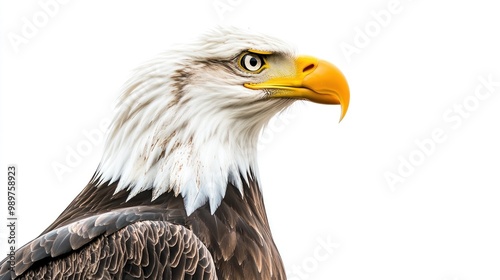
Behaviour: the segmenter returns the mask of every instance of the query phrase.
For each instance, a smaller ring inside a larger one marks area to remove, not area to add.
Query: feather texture
[[[101,235],[93,240],[80,250],[75,250],[59,258],[55,258],[43,265],[36,265],[17,279],[153,279],[217,279],[214,264],[210,253],[204,245],[193,233],[182,226],[160,221],[141,221],[130,225],[109,235]]]
[[[208,201],[213,214],[223,197],[229,182],[243,193],[242,182],[249,180],[248,174],[253,174],[258,181],[257,154],[257,141],[262,129],[272,117],[292,104],[292,99],[267,99],[264,92],[245,88],[243,84],[269,78],[265,73],[254,75],[242,70],[238,65],[239,54],[250,49],[276,52],[280,62],[294,56],[293,50],[286,44],[275,38],[238,29],[227,28],[215,30],[194,43],[176,48],[158,56],[138,69],[125,86],[117,107],[117,113],[112,123],[102,159],[98,169],[99,179],[112,182],[119,181],[116,191],[129,190],[130,198],[147,189],[153,189],[153,199],[165,192],[172,191],[184,197],[187,212],[191,213]],[[295,73],[295,69],[288,71],[283,66],[282,75]]]
[[[103,279],[156,279],[183,279],[180,275],[187,274],[184,279],[285,279],[284,268],[270,231],[260,190],[255,182],[250,181],[249,185],[244,185],[245,191],[243,197],[234,186],[229,185],[224,199],[213,216],[207,203],[188,216],[185,211],[183,199],[171,193],[165,193],[152,202],[146,198],[152,195],[151,190],[143,192],[129,200],[127,190],[114,194],[113,187],[116,182],[107,187],[100,187],[90,184],[83,190],[52,225],[40,236],[24,246],[16,252],[16,262],[13,276],[9,270],[9,263],[4,260],[0,267],[0,279],[5,280],[15,276],[19,279],[85,279],[99,277]],[[196,271],[192,276],[187,272]]]
[[[284,76],[296,73],[293,51],[284,43],[271,37],[231,28],[222,28],[209,33],[194,44],[183,46],[161,55],[138,69],[125,86],[107,140],[103,157],[92,180],[56,220],[38,237],[17,251],[13,272],[7,259],[0,263],[0,280],[15,278],[20,279],[256,279],[282,280],[286,278],[282,261],[272,238],[261,193],[257,163],[257,141],[262,129],[272,117],[292,104],[292,99],[267,98],[268,92],[249,89],[242,85],[272,78],[267,70],[254,75],[241,68],[238,61],[242,54],[250,50],[272,52],[267,61],[277,68],[277,74]]]

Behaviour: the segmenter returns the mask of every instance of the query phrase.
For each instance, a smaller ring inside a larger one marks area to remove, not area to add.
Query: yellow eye
[[[260,55],[252,53],[247,53],[243,55],[242,56],[240,60],[240,65],[246,70],[252,72],[257,72],[261,70],[265,64],[265,62],[264,58]]]

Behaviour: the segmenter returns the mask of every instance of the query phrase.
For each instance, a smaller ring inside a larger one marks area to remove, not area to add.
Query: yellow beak
[[[295,76],[272,78],[265,82],[254,84],[248,83],[243,86],[252,89],[267,89],[271,90],[270,98],[283,98],[306,99],[316,103],[327,104],[341,104],[341,115],[340,120],[342,120],[346,113],[349,105],[350,97],[349,87],[346,79],[340,70],[335,66],[329,62],[308,56],[300,56],[295,60],[296,68],[296,72]]]

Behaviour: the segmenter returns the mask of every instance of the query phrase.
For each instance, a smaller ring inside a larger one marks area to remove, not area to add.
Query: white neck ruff
[[[119,101],[117,113],[111,126],[104,152],[96,177],[99,184],[118,182],[116,192],[123,190],[130,191],[129,199],[146,190],[152,190],[152,201],[167,191],[183,197],[188,215],[208,202],[213,213],[221,203],[229,182],[244,193],[242,181],[259,180],[257,161],[257,141],[262,129],[272,117],[290,105],[294,101],[281,99],[263,99],[263,93],[242,87],[249,77],[235,75],[225,64],[224,58],[234,56],[235,49],[227,44],[213,44],[212,48],[223,48],[216,50],[209,48],[210,39],[205,38],[204,46],[206,53],[195,52],[200,46],[191,46],[162,55],[139,69],[126,85],[124,92]],[[284,45],[274,39],[264,37],[259,41],[268,50],[284,50]],[[203,62],[203,57],[221,60],[211,63]],[[252,48],[253,44],[248,43],[240,49]],[[245,36],[236,37],[240,42]]]

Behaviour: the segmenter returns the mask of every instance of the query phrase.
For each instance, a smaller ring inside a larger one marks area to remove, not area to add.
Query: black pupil
[[[258,64],[258,60],[254,57],[251,57],[249,62],[252,67],[254,67]]]

